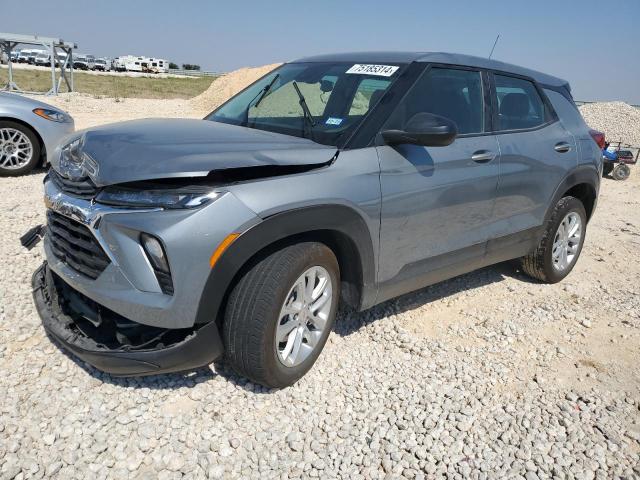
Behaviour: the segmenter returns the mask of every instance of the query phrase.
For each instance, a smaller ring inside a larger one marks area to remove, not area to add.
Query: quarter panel
[[[602,156],[600,151],[590,135],[588,126],[581,115],[579,111],[569,100],[559,93],[553,90],[545,89],[545,93],[551,102],[563,125],[566,129],[570,131],[576,140],[577,146],[577,160],[579,164],[591,164],[595,165],[596,169],[601,170]]]

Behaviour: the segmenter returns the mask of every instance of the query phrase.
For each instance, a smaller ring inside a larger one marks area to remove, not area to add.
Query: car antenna
[[[492,56],[495,49],[497,43],[500,37],[500,34],[498,34],[495,40],[489,56],[488,58],[491,59]]]

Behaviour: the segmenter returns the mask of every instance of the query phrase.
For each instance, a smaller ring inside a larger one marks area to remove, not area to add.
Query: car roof
[[[354,52],[320,55],[302,58],[294,61],[293,63],[314,62],[348,62],[373,64],[396,63],[408,63],[415,62],[449,64],[474,67],[501,71],[529,77],[546,86],[569,88],[569,83],[564,79],[523,67],[487,58],[454,53],[435,52],[384,51],[380,52],[373,51],[369,52]]]

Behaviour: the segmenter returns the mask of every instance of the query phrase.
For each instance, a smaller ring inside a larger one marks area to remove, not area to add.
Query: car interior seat
[[[530,105],[528,96],[524,93],[509,93],[502,98],[499,110],[499,115],[500,129],[505,130],[528,128],[532,125],[534,119],[530,116]]]

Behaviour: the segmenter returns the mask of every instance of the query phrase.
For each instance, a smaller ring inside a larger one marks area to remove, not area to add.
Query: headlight
[[[56,110],[50,109],[41,108],[37,108],[32,111],[37,115],[48,120],[56,122],[61,123],[69,122],[71,120],[70,116],[62,112]]]
[[[176,188],[130,188],[115,186],[105,188],[96,198],[97,202],[109,205],[131,207],[163,208],[168,209],[185,209],[196,208],[212,202],[221,197],[223,193],[214,191],[207,187],[201,187],[197,186]]]
[[[84,137],[79,137],[63,146],[60,151],[59,164],[60,173],[64,176],[72,180],[80,180],[84,178],[88,175],[97,175],[98,169],[98,164],[86,153],[82,151]]]

